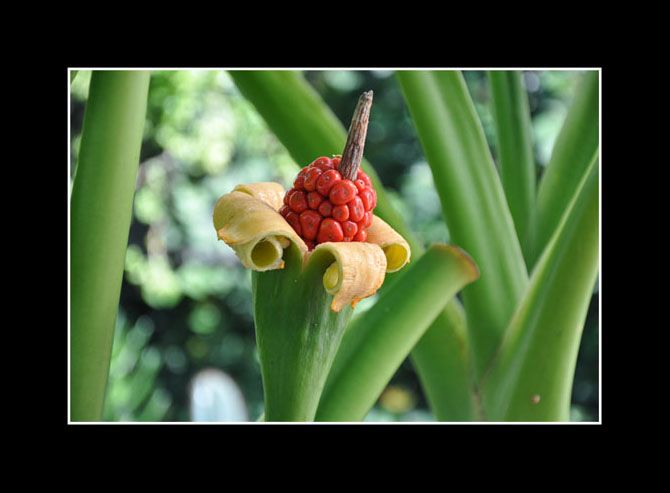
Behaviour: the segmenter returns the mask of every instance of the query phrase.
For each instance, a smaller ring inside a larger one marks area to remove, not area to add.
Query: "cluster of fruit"
[[[342,158],[337,156],[333,158],[320,157],[300,171],[291,189],[284,196],[284,205],[279,212],[305,242],[311,251],[317,244],[326,242],[359,241],[364,242],[367,238],[367,228],[372,224],[373,210],[376,206],[377,196],[370,179],[362,170],[358,169],[355,180],[350,180],[343,177],[338,170]]]

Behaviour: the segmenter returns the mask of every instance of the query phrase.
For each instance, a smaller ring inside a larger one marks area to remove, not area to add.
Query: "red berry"
[[[363,230],[358,231],[356,235],[353,238],[354,241],[365,242],[367,238],[367,232],[365,229],[361,229]]]
[[[344,237],[341,225],[336,221],[329,218],[325,218],[321,223],[317,239],[317,243],[333,242],[337,242],[342,241],[343,237]]]
[[[351,221],[345,221],[341,223],[343,232],[345,237],[353,238],[356,234],[358,231],[358,227],[356,223]]]
[[[371,211],[373,207],[374,203],[374,199],[372,191],[368,188],[363,189],[365,190],[359,192],[359,196],[363,204],[366,211]]]
[[[307,201],[309,208],[313,209],[317,209],[324,199],[322,195],[315,191],[307,193]]]
[[[304,185],[305,190],[310,191],[314,191],[316,187],[316,183],[318,178],[324,172],[320,169],[315,167],[309,169],[305,176]]]
[[[366,212],[364,216],[364,220],[365,228],[369,228],[372,224],[373,217],[373,213],[371,212]]]
[[[354,184],[355,184],[360,194],[363,191],[367,188],[367,186],[363,180],[359,178],[355,180],[354,179]]]
[[[332,204],[337,205],[342,205],[347,203],[357,195],[358,190],[351,180],[341,180],[334,184],[329,193],[329,198]]]
[[[307,244],[308,250],[313,250],[315,246],[315,242],[314,241],[306,240],[305,242],[306,246]]]
[[[309,168],[306,167],[302,169],[301,170],[294,181],[294,188],[299,190],[303,190],[304,188],[304,182],[305,176]]]
[[[327,200],[324,200],[319,206],[318,210],[320,214],[324,217],[327,217],[331,216],[333,208],[332,204]]]
[[[304,175],[298,175],[296,179],[294,181],[293,185],[295,189],[302,190],[304,189],[304,185],[305,177]]]
[[[341,180],[341,176],[339,172],[335,170],[329,170],[322,173],[317,180],[316,185],[316,190],[324,196],[328,196],[329,192],[332,187],[336,182]]]
[[[302,230],[302,235],[303,239],[310,240],[314,240],[316,237],[319,229],[319,225],[321,221],[321,217],[316,211],[310,210],[306,210],[300,214],[300,223]]]
[[[292,190],[287,194],[288,198],[288,205],[292,211],[298,213],[302,212],[308,208],[308,206],[304,192],[295,190]]]
[[[347,205],[339,205],[332,208],[332,218],[340,222],[346,221],[349,217],[350,214]]]
[[[302,232],[299,215],[296,213],[291,211],[292,212],[287,213],[286,220],[296,232],[300,237],[302,233]]]
[[[280,216],[281,214],[285,219],[287,214],[290,210],[287,205],[283,205],[279,210]]]
[[[333,169],[333,164],[330,158],[326,157],[321,157],[317,159],[309,166],[320,168],[324,172],[330,169]]]
[[[334,157],[332,160],[333,166],[336,170],[339,166],[341,161],[341,157],[337,156],[339,157]]]
[[[359,170],[357,175],[357,179],[359,179],[363,180],[367,187],[372,188],[372,183],[369,177],[365,172],[360,169]]]
[[[347,204],[349,211],[349,216],[352,221],[357,222],[363,219],[365,212],[366,212],[362,201],[360,197],[356,196]]]
[[[352,237],[345,236],[342,241],[346,242],[350,242],[352,241]]]

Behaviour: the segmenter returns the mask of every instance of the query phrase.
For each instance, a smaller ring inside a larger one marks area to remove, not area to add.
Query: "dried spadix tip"
[[[348,132],[347,139],[342,155],[342,159],[338,169],[344,179],[355,180],[362,160],[365,144],[373,97],[373,91],[364,92],[360,97],[354,111]]]

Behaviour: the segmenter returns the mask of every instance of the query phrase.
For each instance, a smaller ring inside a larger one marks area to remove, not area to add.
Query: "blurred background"
[[[261,376],[255,344],[249,271],[244,270],[231,249],[217,240],[210,217],[216,200],[239,183],[276,180],[288,188],[299,168],[310,163],[295,163],[250,104],[239,93],[226,71],[156,71],[152,75],[139,171],[103,420],[115,421],[255,421],[263,411]],[[365,152],[392,197],[425,244],[450,241],[436,192],[397,82],[390,71],[308,71],[305,76],[347,128],[359,94],[372,88],[375,98]],[[566,71],[524,72],[532,116],[538,177],[542,175],[580,74]],[[598,291],[595,287],[579,352],[570,418],[575,421],[598,421]],[[429,421],[433,419],[410,361],[405,361],[365,420],[370,421]],[[71,174],[73,178],[91,72],[82,70],[71,85]],[[489,90],[484,72],[471,71],[464,74],[495,158],[496,147],[489,105]],[[362,311],[375,302],[373,298],[358,305]]]

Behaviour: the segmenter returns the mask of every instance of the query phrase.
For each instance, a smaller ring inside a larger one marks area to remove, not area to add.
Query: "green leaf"
[[[319,95],[299,73],[291,71],[229,71],[230,75],[243,95],[252,103],[274,133],[287,149],[297,163],[307,164],[320,155],[341,153],[346,141],[346,130]],[[362,167],[373,181],[378,199],[375,214],[382,218],[407,240],[411,247],[413,261],[419,258],[425,248],[416,238],[401,216],[393,207],[375,171],[367,161],[363,160]],[[453,362],[445,357],[455,354],[448,350],[442,355],[438,355],[423,344],[417,346],[412,354],[413,362],[420,366],[430,367],[433,375],[444,375],[453,370]],[[441,332],[446,339],[459,328],[449,323],[456,318],[453,314],[461,310],[460,303],[453,298],[446,307],[447,315],[438,319],[430,330],[434,333]],[[428,381],[422,381],[425,391],[436,398],[441,393],[448,402],[455,391],[448,386],[454,379],[432,378]],[[401,272],[388,276],[382,291],[395,282]],[[457,374],[463,374],[468,370],[464,368]],[[370,118],[374,119],[374,107]]]
[[[478,271],[471,259],[461,249],[447,245],[433,245],[419,260],[412,264],[402,278],[381,296],[375,305],[361,316],[345,335],[328,378],[316,415],[316,421],[361,421],[373,405],[399,366],[448,302],[462,287],[477,278]]]
[[[70,73],[70,82],[72,83],[75,79],[79,72],[78,70],[71,70]]]
[[[313,421],[321,392],[346,326],[352,314],[352,308],[348,306],[336,313],[329,308],[332,298],[323,288],[323,273],[334,260],[331,254],[319,249],[312,254],[306,269],[302,270],[302,255],[296,246],[292,245],[284,253],[285,269],[252,273],[252,284],[256,333],[263,382],[265,406],[264,421]]]
[[[573,196],[598,146],[599,138],[599,71],[585,72],[553,149],[551,159],[541,180],[537,196],[537,209],[532,252],[529,265],[533,266],[552,236]]]
[[[79,157],[71,198],[71,421],[96,421],[101,419],[126,251],[147,101],[150,73],[145,71],[95,71],[92,76],[83,127]]]
[[[523,82],[523,74],[519,71],[490,71],[489,76],[495,129],[496,133],[501,180],[515,227],[525,258],[529,257],[530,241],[530,229],[533,224],[532,215],[535,207],[536,177],[529,106],[527,95]]]
[[[397,73],[407,103],[427,159],[430,165],[452,240],[471,254],[481,272],[481,278],[462,291],[471,341],[475,367],[479,376],[495,352],[503,332],[527,283],[527,273],[519,243],[501,184],[486,142],[485,136],[461,73],[451,71],[429,72],[403,71]]]
[[[511,322],[491,371],[484,383],[484,404],[488,418],[492,420],[521,421],[568,421],[573,377],[584,322],[598,271],[599,247],[599,179],[598,157],[597,153],[592,159],[573,200],[532,274],[529,286]]]

